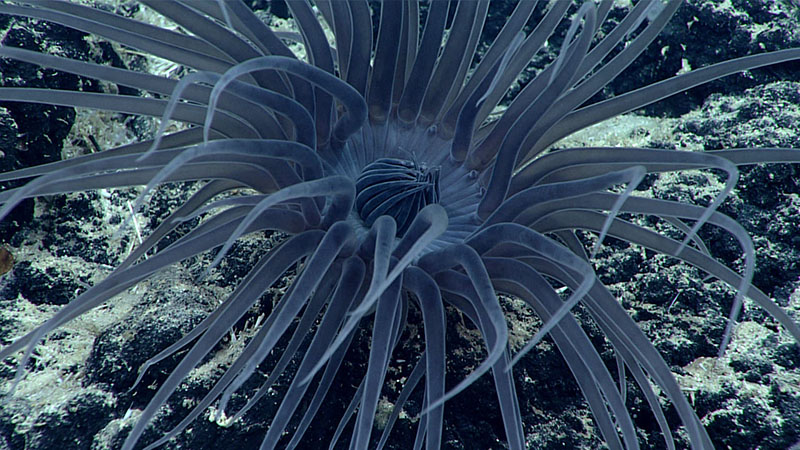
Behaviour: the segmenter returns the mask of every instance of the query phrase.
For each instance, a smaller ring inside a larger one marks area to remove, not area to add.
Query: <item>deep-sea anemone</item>
[[[528,446],[513,375],[514,366],[547,334],[563,356],[591,411],[598,432],[610,448],[639,448],[638,429],[626,405],[626,379],[637,384],[669,449],[676,446],[670,421],[680,423],[692,448],[714,448],[710,436],[661,355],[595,273],[591,260],[609,236],[681,260],[736,290],[718,352],[725,352],[745,296],[759,305],[800,342],[800,326],[768,296],[752,285],[756,251],[747,233],[737,221],[716,211],[737,183],[739,165],[800,161],[800,150],[775,148],[698,152],[624,147],[548,150],[561,139],[588,126],[730,74],[800,58],[800,48],[743,57],[698,69],[600,101],[594,97],[634,62],[664,28],[681,2],[639,1],[614,23],[607,21],[613,2],[551,3],[533,27],[525,28],[538,3],[521,1],[486,50],[476,59],[489,1],[382,2],[374,13],[367,1],[288,1],[298,32],[275,32],[239,0],[141,1],[181,27],[171,31],[73,2],[21,1],[0,5],[0,13],[49,21],[98,36],[181,65],[189,72],[179,80],[12,47],[0,47],[0,56],[138,90],[142,96],[21,87],[0,87],[0,100],[101,109],[164,119],[153,138],[92,154],[1,174],[0,181],[31,179],[0,194],[2,218],[27,198],[85,190],[145,186],[132,209],[137,209],[163,183],[198,182],[203,185],[167,217],[107,277],[82,292],[45,323],[2,348],[1,357],[19,356],[14,384],[18,383],[38,343],[59,327],[177,263],[217,249],[203,273],[210,274],[244,235],[265,231],[282,234],[211,314],[166,348],[149,357],[139,373],[178,352],[184,352],[140,414],[121,448],[132,449],[182,382],[258,303],[260,298],[290,275],[291,281],[234,360],[172,430],[148,443],[151,449],[171,440],[211,407],[235,420],[277,389],[279,402],[260,448],[297,447],[318,415],[354,340],[362,330],[370,337],[365,366],[336,429],[327,435],[332,447],[350,425],[350,448],[385,445],[402,409],[417,400],[415,448],[441,448],[444,412],[449,400],[490,372],[509,449]],[[635,196],[634,189],[649,174],[711,168],[723,178],[723,188],[707,205]],[[486,357],[463,378],[446,383],[448,352],[445,342],[447,313],[457,312],[481,335]],[[374,422],[394,353],[408,324],[423,328],[421,348],[378,438]],[[533,337],[513,351],[499,293],[522,300],[544,322]],[[739,243],[742,265],[732,269],[715,258],[697,235],[706,224],[724,230]],[[554,58],[510,99],[505,96],[527,64],[549,44],[556,49]],[[270,373],[243,406],[232,412],[228,402],[262,369]],[[616,371],[586,333],[587,322],[599,330],[617,363]],[[628,218],[645,215],[673,226],[669,234]],[[184,130],[168,132],[168,120],[189,124]],[[669,418],[660,405],[665,401],[673,408]],[[302,56],[289,47],[302,42]]]

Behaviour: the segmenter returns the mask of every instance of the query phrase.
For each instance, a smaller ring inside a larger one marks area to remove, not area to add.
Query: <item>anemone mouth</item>
[[[439,180],[440,166],[431,167],[411,161],[394,158],[381,158],[369,164],[363,169],[356,182],[356,192],[355,207],[360,217],[370,228],[381,215],[388,215],[394,218],[397,224],[397,234],[403,236],[416,216],[425,206],[439,202]]]
[[[391,120],[384,124],[365,123],[360,131],[349,139],[342,150],[324,152],[326,169],[329,175],[345,175],[352,179],[356,187],[356,198],[350,222],[359,234],[366,233],[380,215],[388,215],[394,218],[397,225],[397,239],[401,238],[408,229],[416,216],[425,206],[435,203],[443,207],[448,214],[449,224],[447,230],[429,245],[424,253],[442,248],[447,245],[460,242],[477,230],[482,222],[476,214],[484,189],[480,183],[480,171],[468,169],[463,163],[449,156],[453,141],[438,135],[435,124],[428,127],[414,126],[410,127],[396,120]]]

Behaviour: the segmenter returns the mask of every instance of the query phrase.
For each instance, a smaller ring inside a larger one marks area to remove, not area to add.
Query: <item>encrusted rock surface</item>
[[[125,293],[53,333],[37,350],[16,393],[0,402],[0,449],[118,449],[140,410],[177,360],[172,357],[149,369],[142,383],[130,391],[140,366],[209,313],[272,239],[256,236],[237,245],[214,276],[197,284],[204,260],[189,261]],[[723,359],[715,358],[733,296],[732,291],[685,264],[609,238],[597,257],[597,272],[665,356],[719,448],[784,450],[800,438],[800,349],[762,310],[747,302],[735,338]],[[18,260],[13,271],[0,278],[0,338],[4,344],[47,319],[62,305],[110,272],[138,239],[132,230],[115,237],[136,190],[74,194],[27,202],[0,226],[0,237]],[[580,133],[568,145],[632,145],[693,150],[751,146],[783,146],[800,148],[800,87],[795,64],[737,75]],[[778,9],[780,2],[734,1],[723,9],[698,0],[681,9],[660,42],[601,95],[610,95],[692,68],[744,54],[798,45],[798,12]],[[754,282],[800,320],[800,166],[780,165],[742,169],[738,188],[720,210],[736,218],[752,234],[759,258]],[[600,444],[589,411],[565,363],[551,341],[545,340],[514,369],[523,417],[532,449],[597,448]],[[76,119],[72,109],[0,107],[0,166],[3,171],[58,159],[64,150],[87,136],[69,132]],[[491,378],[487,376],[447,404],[445,447],[454,449],[503,448],[503,428]],[[271,303],[267,295],[239,326],[234,339],[227,340],[182,385],[143,442],[168,431],[202,397]],[[241,421],[226,428],[209,421],[207,412],[167,448],[203,449],[236,444],[237,448],[257,448],[264,434],[265,420],[276,408],[275,396],[263,400]],[[719,191],[722,178],[707,174],[687,173],[648,179],[639,194],[707,202]],[[484,356],[473,331],[463,327],[457,314],[450,313],[447,337],[453,380],[462,378]],[[663,439],[640,394],[628,383],[628,401],[641,432],[642,448],[663,448]],[[386,382],[397,392],[422,344],[408,330],[394,358],[398,361]],[[186,186],[171,186],[157,195],[139,218],[145,230],[188,193]],[[713,253],[736,268],[741,266],[739,247],[732,238],[708,227],[701,232]],[[98,53],[85,47],[83,35],[47,27],[39,34],[57,40],[68,56],[87,60]],[[514,330],[524,335],[535,330],[539,320],[507,298],[505,305]],[[88,81],[40,73],[26,77],[49,87],[101,89]],[[343,373],[357,375],[367,358],[369,332],[363,331]],[[115,115],[110,133],[140,136],[143,125]],[[413,408],[398,424],[393,436],[402,442],[413,442]],[[613,359],[598,330],[587,324],[591,336],[612,368]],[[343,409],[354,389],[343,381],[333,409]],[[317,428],[331,432],[339,418],[320,415]],[[0,368],[6,390],[16,368],[7,363]],[[34,38],[16,30],[2,35],[19,43]],[[308,437],[324,443],[329,434],[320,432]],[[233,409],[245,404],[245,395],[232,399]],[[11,22],[0,17],[0,25],[6,32]],[[261,380],[252,380],[243,390],[254,389]],[[109,47],[105,58],[119,58]],[[4,81],[11,66],[4,62]],[[686,447],[679,430],[679,448]],[[30,45],[54,45],[33,40]],[[391,448],[410,448],[402,443]]]

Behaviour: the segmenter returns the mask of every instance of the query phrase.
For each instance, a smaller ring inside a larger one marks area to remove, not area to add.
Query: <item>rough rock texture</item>
[[[237,244],[215,274],[201,284],[195,281],[209,257],[194,259],[132,289],[52,334],[37,350],[16,393],[0,402],[0,449],[118,449],[137,415],[178,361],[173,356],[149,368],[140,384],[132,388],[140,366],[207,316],[274,238],[257,236]],[[733,296],[731,290],[685,264],[609,238],[598,255],[596,271],[666,357],[719,448],[784,450],[800,438],[800,349],[762,310],[747,302],[734,342],[723,359],[715,358]],[[12,272],[0,278],[0,339],[4,344],[47,319],[61,306],[109,272],[137,239],[132,230],[112,240],[136,191],[78,193],[28,202],[0,226],[0,236],[18,260]],[[579,134],[569,145],[584,143],[694,149],[714,149],[741,146],[800,146],[800,88],[797,63],[733,76]],[[798,46],[798,13],[781,7],[781,2],[734,1],[718,7],[698,0],[682,8],[660,41],[600,96],[608,96],[695,67],[754,52]],[[784,165],[743,169],[737,190],[720,210],[736,218],[752,234],[759,258],[754,283],[800,319],[800,230],[800,167]],[[545,340],[514,369],[529,445],[538,449],[601,447],[591,415],[568,368],[551,341]],[[2,171],[58,159],[75,115],[72,110],[6,105],[0,109],[0,167]],[[446,405],[445,449],[503,449],[504,432],[491,378],[487,375]],[[276,286],[179,389],[142,441],[149,442],[174,426],[202,397],[230,361],[284,286]],[[209,420],[208,411],[166,448],[258,448],[266,427],[265,421],[277,408],[278,395],[268,395],[241,421],[224,428]],[[686,173],[647,179],[638,195],[709,202],[722,186],[719,174]],[[475,330],[463,326],[460,317],[452,311],[448,317],[449,383],[463,378],[484,355]],[[345,408],[367,360],[369,329],[360,332],[325,409],[336,412]],[[34,37],[14,28],[3,36],[42,49],[57,41],[67,56],[88,60],[92,54],[81,35],[44,25]],[[413,326],[404,333],[387,380],[386,397],[395,398],[421,349],[420,330]],[[628,403],[640,428],[642,448],[665,448],[662,437],[640,393],[628,383]],[[5,82],[13,72],[48,87],[96,89],[91,83],[68,76],[30,72],[32,68],[5,62],[0,67]],[[187,195],[190,186],[170,186],[158,193],[140,219],[145,232]],[[713,254],[735,267],[741,267],[739,247],[732,238],[708,226],[701,232]],[[393,448],[410,449],[421,398],[415,396],[393,432]],[[309,449],[325,446],[340,417],[333,413],[319,415],[305,443]],[[505,304],[512,329],[523,337],[536,330],[539,320],[508,298]],[[611,368],[615,363],[600,333],[587,321],[587,330]],[[122,117],[111,117],[134,137],[141,127]],[[15,365],[6,363],[0,370],[6,389],[14,376]],[[268,374],[259,372],[240,392],[253,392]],[[230,403],[233,411],[245,404],[248,395],[236,394]],[[497,28],[504,11],[500,8],[487,26]],[[108,46],[104,60],[121,59]],[[11,22],[0,17],[0,25],[5,31]],[[675,412],[667,408],[668,419],[676,423]],[[687,446],[678,430],[678,448]],[[649,224],[669,232],[666,224]]]

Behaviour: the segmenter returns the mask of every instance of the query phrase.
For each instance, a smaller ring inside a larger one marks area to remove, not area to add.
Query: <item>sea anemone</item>
[[[38,344],[53,331],[176,264],[216,250],[196,283],[211,275],[243,237],[266,231],[273,241],[214,310],[169,345],[148,355],[133,389],[152,366],[178,353],[180,357],[145,403],[121,448],[131,449],[146,438],[149,449],[165,444],[213,406],[212,420],[235,422],[265,397],[279,396],[260,446],[265,449],[301,446],[320,415],[342,367],[353,363],[351,345],[366,338],[369,351],[357,369],[347,368],[351,400],[337,412],[338,426],[322,432],[332,448],[350,426],[350,448],[384,447],[403,409],[415,411],[414,448],[440,449],[448,401],[490,373],[509,449],[529,447],[513,374],[515,365],[548,335],[563,357],[590,409],[598,433],[610,448],[640,448],[637,426],[626,404],[627,383],[632,380],[651,412],[666,448],[675,448],[677,423],[691,448],[713,449],[712,439],[660,353],[596,274],[592,262],[608,236],[688,264],[734,289],[727,323],[717,342],[724,355],[745,297],[754,301],[800,342],[800,326],[767,295],[752,285],[756,250],[740,223],[717,211],[736,184],[741,164],[800,161],[799,150],[776,148],[698,152],[628,147],[588,147],[551,150],[553,144],[583,128],[727,75],[800,58],[800,48],[761,53],[708,66],[598,101],[596,96],[630,66],[666,26],[681,2],[641,1],[611,21],[613,3],[519,2],[486,48],[481,39],[490,2],[338,1],[288,1],[297,31],[273,31],[241,1],[143,0],[144,4],[178,25],[177,29],[160,28],[93,7],[63,1],[19,1],[0,5],[0,12],[64,25],[179,64],[187,74],[175,79],[8,46],[0,47],[1,56],[136,90],[131,95],[15,86],[0,88],[0,100],[100,109],[163,119],[152,138],[83,156],[0,174],[0,181],[31,180],[0,193],[0,217],[7,217],[24,199],[85,190],[145,186],[130,207],[136,213],[164,183],[196,182],[202,185],[158,224],[108,276],[85,289],[47,321],[3,348],[0,357],[20,355],[12,385],[18,384]],[[173,429],[154,439],[144,433],[187,378],[256,309],[263,314],[234,358],[203,395],[193,400]],[[707,169],[722,179],[721,188],[706,204],[635,196],[635,188],[651,174]],[[486,355],[462,378],[452,379],[447,369],[457,350],[446,346],[447,321],[460,315],[464,330],[478,331]],[[391,380],[400,386],[378,436],[375,428],[395,350],[402,346],[407,327],[421,328],[420,348],[404,375]],[[519,300],[543,322],[532,337],[512,348],[502,295]],[[724,230],[740,247],[740,265],[734,268],[720,262],[698,236],[707,227]],[[550,45],[552,60],[515,91],[520,73]],[[246,390],[249,399],[233,411],[232,398]],[[277,288],[282,292],[271,305],[259,300]],[[169,130],[170,120],[189,124],[181,130]]]

